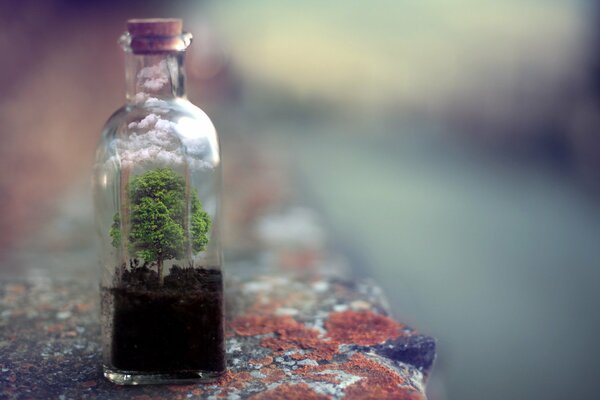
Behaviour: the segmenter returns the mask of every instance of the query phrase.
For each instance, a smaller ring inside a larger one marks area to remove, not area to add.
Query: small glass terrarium
[[[110,117],[105,126],[97,151],[94,174],[95,208],[101,255],[101,292],[103,359],[104,375],[113,382],[123,384],[166,383],[212,380],[225,371],[223,317],[222,256],[219,237],[220,217],[220,155],[216,130],[207,115],[185,98],[183,63],[184,52],[191,40],[191,35],[183,32],[181,20],[173,19],[128,20],[128,30],[120,39],[126,58],[127,103]]]

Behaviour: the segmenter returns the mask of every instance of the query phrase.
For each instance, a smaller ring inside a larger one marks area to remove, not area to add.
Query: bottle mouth
[[[148,54],[184,51],[191,44],[192,36],[190,33],[182,31],[182,20],[171,18],[154,18],[152,19],[131,19],[127,21],[127,31],[119,38],[119,43],[126,52],[131,52],[135,54]]]
[[[128,32],[126,32],[120,37],[118,42],[126,52],[131,52],[135,54],[153,54],[185,51],[190,44],[193,37],[191,33],[183,32],[179,35],[175,36],[133,36]]]

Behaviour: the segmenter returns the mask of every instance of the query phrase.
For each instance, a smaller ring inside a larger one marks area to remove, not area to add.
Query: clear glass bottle
[[[94,174],[95,209],[100,246],[103,360],[104,374],[109,380],[121,384],[172,383],[212,380],[225,371],[223,319],[222,253],[219,240],[221,171],[218,139],[214,126],[206,114],[186,99],[183,67],[184,53],[191,41],[191,34],[182,32],[182,21],[177,19],[128,20],[128,30],[119,40],[126,54],[127,103],[108,119],[97,150]]]

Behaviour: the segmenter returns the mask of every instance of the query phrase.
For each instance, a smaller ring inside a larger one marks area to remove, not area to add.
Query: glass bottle
[[[103,363],[104,374],[110,381],[121,384],[175,383],[213,380],[225,371],[223,308],[222,255],[219,238],[220,222],[220,155],[217,134],[209,117],[186,99],[183,67],[184,53],[191,41],[191,35],[182,31],[182,21],[178,19],[140,19],[127,21],[127,31],[120,39],[126,59],[127,102],[107,120],[97,149],[93,180],[96,217],[100,248]]]

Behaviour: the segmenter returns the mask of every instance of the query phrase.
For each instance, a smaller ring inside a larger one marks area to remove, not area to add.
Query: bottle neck
[[[179,51],[143,54],[136,54],[129,51],[126,55],[125,63],[126,67],[126,82],[127,88],[126,95],[128,104],[137,104],[142,103],[151,98],[163,100],[168,100],[176,98],[185,98],[186,94],[185,92],[184,57],[184,51]]]

